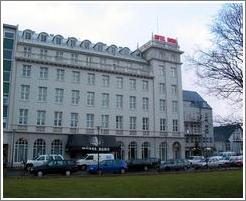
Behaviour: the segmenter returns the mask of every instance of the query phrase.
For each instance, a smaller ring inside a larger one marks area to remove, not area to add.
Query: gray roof
[[[208,103],[196,92],[195,91],[191,91],[183,90],[183,101],[187,101],[192,103],[191,107],[192,106],[194,107],[203,108],[212,109]]]
[[[225,141],[229,140],[229,139],[231,135],[237,128],[241,128],[241,126],[239,125],[228,125],[224,126],[214,127],[214,138],[215,142],[218,141]]]

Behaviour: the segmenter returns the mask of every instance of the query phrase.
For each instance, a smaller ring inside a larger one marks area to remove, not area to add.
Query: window
[[[64,81],[65,71],[66,70],[61,69],[57,69],[56,76],[56,80],[60,81]]]
[[[178,120],[173,120],[173,132],[177,132],[178,130]]]
[[[56,51],[56,58],[57,60],[61,60],[63,57],[63,52],[61,51]]]
[[[54,126],[59,127],[63,126],[62,125],[62,112],[56,112],[58,111],[54,112]]]
[[[137,159],[137,143],[133,141],[133,142],[130,143],[128,147],[128,158],[129,160],[133,159]]]
[[[129,103],[130,108],[131,110],[136,109],[136,97],[134,96],[130,96]]]
[[[109,128],[109,115],[101,115],[101,126],[104,130],[105,129]]]
[[[95,74],[89,73],[88,72],[87,83],[89,85],[95,85]]]
[[[64,89],[56,88],[55,91],[55,102],[58,103],[62,103],[63,101]]]
[[[62,40],[61,37],[56,37],[55,40],[55,44],[60,45],[61,45]]]
[[[28,109],[20,109],[19,112],[19,124],[22,125],[26,125],[28,120]]]
[[[80,82],[80,72],[76,71],[72,71],[72,81],[78,83]]]
[[[86,65],[90,66],[92,62],[92,57],[86,57]]]
[[[171,85],[171,92],[173,96],[176,96],[177,94],[177,86],[175,85]]]
[[[142,145],[142,158],[144,159],[148,159],[150,156],[150,146],[149,142],[144,142]]]
[[[47,59],[47,54],[48,50],[46,49],[40,49],[40,55],[41,59]]]
[[[103,75],[102,78],[103,83],[103,87],[109,87],[109,76],[107,75]]]
[[[47,79],[48,77],[48,68],[46,67],[40,67],[40,78],[43,79]]]
[[[148,85],[148,81],[144,80],[143,79],[142,85],[143,83],[142,88],[143,86],[143,91],[148,91],[149,87]]]
[[[178,111],[178,102],[176,101],[172,101],[172,111],[173,113],[177,113]]]
[[[148,110],[149,108],[149,99],[146,97],[144,97],[143,100],[143,110]]]
[[[160,111],[163,112],[164,112],[166,108],[165,104],[165,100],[161,99],[160,100]]]
[[[31,47],[24,47],[24,57],[31,57]]]
[[[100,66],[102,67],[106,65],[107,63],[106,58],[100,58]]]
[[[33,159],[37,158],[39,155],[44,155],[46,152],[46,145],[44,140],[42,139],[38,139],[34,142],[33,153]]]
[[[120,77],[115,78],[117,79],[117,87],[118,89],[122,89],[123,87],[123,79],[124,78]]]
[[[77,105],[79,104],[79,100],[80,98],[79,94],[79,90],[72,90],[72,104]]]
[[[31,65],[23,65],[22,72],[22,76],[26,77],[30,77],[31,75]]]
[[[209,126],[207,125],[205,125],[205,134],[208,134],[209,132]]]
[[[15,148],[14,150],[15,154],[14,159],[15,162],[20,162],[27,161],[28,145],[28,144],[27,140],[26,140],[22,138],[21,138],[17,140],[15,144]]]
[[[70,45],[71,47],[75,47],[76,45],[76,40],[70,40]]]
[[[117,108],[122,109],[123,107],[123,95],[116,95],[116,106]]]
[[[130,128],[128,129],[132,130],[136,130],[136,117],[130,117]]]
[[[74,53],[73,54],[72,52],[71,57],[72,62],[76,62],[74,63],[78,62],[78,54]]]
[[[145,117],[144,116],[142,120],[143,124],[143,130],[149,130],[149,118]]]
[[[109,94],[107,93],[102,93],[102,106],[106,108],[110,107],[109,106]]]
[[[165,131],[166,129],[166,119],[161,118],[160,121],[160,131]]]
[[[207,122],[208,122],[208,113],[205,113],[204,121]]]
[[[123,116],[116,116],[116,129],[123,129]]]
[[[39,87],[39,91],[38,98],[39,101],[47,101],[47,87]]]
[[[87,92],[87,105],[90,106],[94,106],[95,100],[95,93],[93,92]]]
[[[25,39],[30,40],[31,38],[31,34],[32,36],[31,32],[25,32]]]
[[[161,76],[165,76],[165,67],[161,65],[159,65],[160,74]]]
[[[51,144],[51,154],[58,154],[63,155],[62,152],[62,141],[57,139],[55,140],[53,140]]]
[[[162,142],[159,147],[159,153],[161,161],[166,161],[167,159],[167,143],[166,142]]]
[[[78,113],[71,113],[71,120],[70,127],[72,128],[76,128],[78,125]]]
[[[130,84],[130,89],[132,90],[136,90],[136,79],[131,79],[129,80]]]
[[[159,93],[161,94],[165,94],[165,90],[166,92],[165,87],[165,83],[159,83]]]
[[[38,110],[37,113],[37,124],[38,126],[42,126],[45,125],[46,111],[40,110]]]
[[[10,50],[4,49],[3,54],[3,58],[6,59],[11,60],[12,58],[12,50]],[[27,56],[25,52],[23,53],[25,53],[24,56]]]
[[[94,128],[94,114],[87,114],[87,128]]]
[[[176,76],[177,78],[177,69],[175,67],[171,67],[171,76],[175,78]]]
[[[46,42],[47,38],[47,35],[45,34],[41,34],[40,37],[40,41],[42,42]]]
[[[28,85],[21,85],[21,99],[24,100],[28,100],[29,99],[30,91],[30,86]]]

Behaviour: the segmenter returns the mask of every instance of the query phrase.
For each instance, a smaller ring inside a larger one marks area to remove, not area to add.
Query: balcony
[[[138,76],[153,77],[153,72],[143,67],[141,68],[135,68],[124,66],[115,65],[107,64],[103,64],[95,62],[91,62],[80,60],[75,60],[71,58],[65,57],[48,56],[50,55],[44,56],[43,54],[39,54],[31,53],[33,54],[28,54],[25,52],[18,51],[17,53],[16,51],[16,59],[19,60],[27,61],[33,62],[40,63],[63,66],[67,67],[68,66],[87,69],[98,71],[108,71],[112,73],[118,72],[119,73]]]
[[[86,134],[94,134],[95,130],[94,128],[87,128],[86,130]]]
[[[45,132],[45,126],[36,126],[36,132]]]
[[[109,133],[109,129],[101,129],[101,134],[104,135],[108,135]]]
[[[53,127],[53,132],[56,133],[62,133],[62,127]]]
[[[124,134],[123,130],[116,130],[116,135],[123,135]]]
[[[129,133],[131,135],[137,135],[137,131],[135,130],[130,130]]]
[[[143,131],[143,135],[146,136],[147,136],[151,133],[148,131]]]

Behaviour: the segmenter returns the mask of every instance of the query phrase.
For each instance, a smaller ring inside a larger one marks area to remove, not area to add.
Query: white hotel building
[[[65,38],[60,35],[49,34],[44,32],[36,33],[31,30],[18,31],[18,27],[5,24],[3,32],[4,42],[4,56],[3,60],[4,76],[4,90],[3,105],[4,109],[3,132],[4,162],[8,165],[18,165],[24,160],[33,158],[40,154],[59,153],[68,158],[75,158],[87,153],[96,151],[97,135],[99,131],[99,144],[101,152],[113,152],[119,157],[124,159],[156,157],[162,160],[173,158],[184,158],[185,152],[184,123],[180,57],[183,52],[179,48],[178,44],[169,43],[152,39],[135,51],[113,45],[107,45],[101,42],[93,43],[88,40],[79,41],[73,37]]]

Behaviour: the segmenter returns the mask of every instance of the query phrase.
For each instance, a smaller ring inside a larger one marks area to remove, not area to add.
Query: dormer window
[[[98,51],[102,52],[103,48],[104,47],[100,44],[99,46],[98,44]]]
[[[60,37],[56,37],[55,42],[57,45],[61,45],[61,38]]]
[[[25,39],[30,40],[31,38],[31,32],[25,32]]]
[[[87,49],[89,49],[90,44],[88,43],[90,42],[85,42],[84,47]]]
[[[73,47],[75,47],[76,43],[76,41],[75,40],[71,40],[70,42],[70,46]]]
[[[42,42],[46,42],[47,40],[47,35],[43,34],[41,34],[40,37],[40,41]]]
[[[111,48],[111,52],[114,56],[116,53],[116,48],[111,47],[113,48]]]

